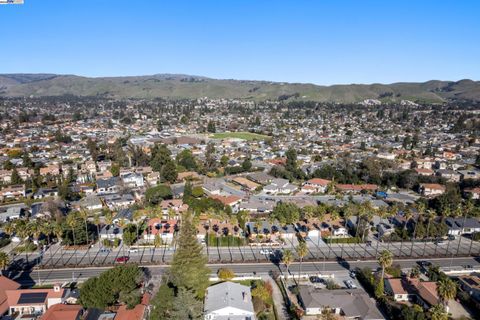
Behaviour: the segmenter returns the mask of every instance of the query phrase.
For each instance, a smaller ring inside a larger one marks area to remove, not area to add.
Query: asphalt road
[[[384,243],[375,241],[369,246],[365,244],[335,244],[329,245],[318,239],[311,239],[307,240],[309,252],[304,260],[335,260],[339,257],[348,260],[363,259],[361,260],[375,259],[382,250],[390,250],[396,258],[405,258],[409,257],[416,258],[463,256],[480,255],[480,242],[473,242],[467,238],[463,238],[450,241],[444,241],[438,245],[431,242],[406,242]],[[136,251],[131,251],[126,247],[116,248],[109,252],[102,252],[98,244],[89,250],[64,250],[59,244],[54,244],[47,251],[28,254],[20,254],[14,257],[14,268],[24,269],[28,266],[38,265],[44,268],[59,268],[85,266],[106,266],[116,264],[117,257],[128,256],[131,262],[142,264],[154,264],[170,262],[176,249],[172,247],[154,248],[140,248]],[[210,263],[222,263],[269,262],[270,256],[261,253],[262,248],[246,246],[214,247],[204,247],[204,252]],[[283,246],[272,250],[281,250],[290,249],[295,256],[295,248],[298,244],[297,239],[287,239],[287,243]]]
[[[72,281],[83,281],[87,279],[98,275],[111,267],[83,267],[85,268],[43,269],[38,269],[31,271],[14,271],[10,276],[25,286],[30,286],[35,284],[60,283]],[[302,263],[302,274],[307,274],[311,275],[316,274],[343,271],[350,269],[368,267],[374,269],[379,267],[376,260],[360,261],[349,261],[342,260],[338,261],[313,262],[307,261]],[[286,273],[286,267],[282,264],[277,264],[269,262],[260,262],[257,263],[208,264],[214,275],[220,267],[227,267],[231,269],[238,275],[265,275],[275,270],[284,274]],[[480,259],[477,257],[455,257],[451,258],[435,258],[427,260],[442,267],[461,267],[465,265],[471,265],[478,266]],[[145,266],[153,277],[160,277],[169,266],[164,264]],[[404,259],[400,260],[394,260],[394,264],[398,264],[403,268],[411,268],[417,264],[418,259]],[[289,267],[291,273],[298,273],[300,267],[300,263],[296,262]]]

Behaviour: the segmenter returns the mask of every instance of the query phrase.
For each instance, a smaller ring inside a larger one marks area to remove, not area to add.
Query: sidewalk
[[[278,320],[288,320],[289,316],[285,305],[285,300],[284,302],[283,296],[274,279],[269,276],[265,276],[261,279],[266,282],[270,282],[272,285],[273,292],[272,293],[273,302],[274,302],[278,317]]]

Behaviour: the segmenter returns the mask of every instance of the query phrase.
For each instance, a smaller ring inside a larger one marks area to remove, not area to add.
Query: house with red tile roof
[[[7,298],[8,310],[8,314],[11,315],[17,313],[21,315],[43,314],[51,307],[54,305],[63,303],[67,292],[66,290],[57,285],[52,289],[28,289],[6,290],[5,293]]]
[[[228,206],[229,206],[233,209],[234,213],[237,209],[238,211],[238,206],[242,200],[242,198],[238,196],[232,195],[227,196],[215,195],[210,195],[210,198],[220,201],[223,205]]]
[[[301,191],[307,193],[325,193],[328,186],[331,182],[330,180],[322,179],[318,178],[314,178],[305,182],[302,187]]]
[[[166,244],[172,243],[175,230],[177,225],[180,221],[172,219],[168,220],[157,218],[153,218],[148,221],[146,230],[145,231],[143,237],[146,240],[152,242],[155,240],[155,235],[159,235],[163,243],[168,243]]]
[[[349,193],[358,193],[362,191],[376,191],[378,188],[378,186],[374,184],[365,184],[361,185],[347,184],[338,184],[335,186],[337,190],[342,192]]]
[[[440,195],[444,193],[446,189],[445,186],[439,184],[433,183],[426,183],[424,184],[420,184],[420,193],[425,196],[435,196]]]
[[[142,298],[142,299],[141,303],[137,305],[132,309],[127,309],[126,305],[124,305],[120,306],[115,317],[115,320],[141,320],[145,318],[146,313],[149,303],[151,297],[149,293],[145,293]]]
[[[9,290],[16,290],[20,288],[21,286],[20,284],[4,276],[0,275],[0,317],[7,312],[9,308],[7,298],[6,291]]]
[[[82,306],[78,305],[56,304],[50,308],[41,316],[39,320],[80,320],[83,314],[83,310]]]

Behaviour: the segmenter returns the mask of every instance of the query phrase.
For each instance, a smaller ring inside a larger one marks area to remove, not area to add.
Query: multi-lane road
[[[83,281],[87,279],[98,275],[111,267],[85,267],[81,268],[71,268],[35,269],[31,271],[16,272],[12,275],[15,280],[26,286],[28,285],[76,281]],[[373,269],[380,267],[376,260],[358,261],[342,261],[307,261],[302,264],[302,274],[310,274],[334,273],[350,269],[367,267]],[[238,275],[244,275],[248,276],[257,275],[264,275],[274,271],[286,274],[286,267],[282,264],[277,264],[270,262],[259,262],[257,263],[208,264],[214,275],[220,267],[227,267],[231,269]],[[427,260],[434,264],[445,268],[456,267],[461,267],[467,265],[479,265],[478,258],[472,257],[435,258]],[[168,267],[168,265],[162,264],[145,266],[153,277],[160,277]],[[403,259],[393,261],[404,269],[411,268],[417,264],[418,259]],[[296,262],[289,266],[290,273],[299,273],[300,263]]]
[[[154,275],[160,275],[171,260],[175,251],[175,247],[149,248],[144,247],[136,248],[120,247],[107,252],[102,251],[98,245],[94,246],[88,250],[66,250],[58,244],[54,244],[44,252],[37,252],[29,254],[20,254],[15,256],[9,270],[10,275],[17,278],[25,285],[48,282],[61,282],[88,278],[94,276],[116,264],[119,257],[128,256],[130,262],[148,267]],[[365,244],[335,244],[329,245],[317,238],[307,239],[308,254],[304,259],[304,272],[338,271],[346,266],[362,266],[377,267],[376,260],[378,253],[385,249],[392,252],[395,258],[402,266],[409,267],[418,260],[428,259],[432,261],[438,261],[441,266],[460,266],[468,264],[478,265],[478,261],[468,256],[480,256],[480,243],[462,237],[451,241],[444,241],[438,245],[432,242],[405,242],[385,243],[374,241],[369,245]],[[279,258],[284,250],[289,249],[296,255],[295,248],[298,243],[296,239],[287,239],[286,244],[281,247],[270,249],[274,254],[265,254],[265,248],[251,246],[207,247],[203,248],[214,273],[218,265],[228,264],[235,272],[250,274],[254,272],[261,273],[277,270],[285,272],[284,266],[278,264]],[[298,266],[294,264],[290,270],[295,271]],[[337,262],[344,261],[343,265]]]
[[[399,242],[387,243],[372,241],[371,245],[363,244],[335,244],[329,245],[318,239],[313,238],[307,240],[309,252],[304,260],[335,260],[339,258],[350,260],[363,259],[375,259],[381,250],[390,250],[396,258],[444,257],[480,255],[480,244],[467,238],[460,238],[450,241],[444,241],[439,244],[431,242]],[[106,252],[97,245],[88,250],[66,250],[57,244],[53,244],[46,252],[38,252],[27,255],[21,254],[14,257],[15,265],[21,268],[28,262],[44,268],[57,268],[87,266],[106,266],[116,264],[119,257],[128,256],[130,262],[145,264],[169,263],[175,251],[175,247],[164,247],[158,248],[142,247],[136,248],[120,247]],[[251,246],[243,246],[215,247],[204,247],[204,252],[210,263],[232,263],[265,262],[269,261],[270,257],[262,253],[266,248]],[[296,239],[287,239],[285,245],[271,250],[281,250],[290,249],[295,255],[295,248],[298,243]]]

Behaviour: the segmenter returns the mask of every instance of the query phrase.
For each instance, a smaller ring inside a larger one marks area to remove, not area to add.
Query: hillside
[[[261,100],[278,98],[338,102],[356,102],[371,98],[375,99],[402,100],[441,102],[450,99],[457,99],[480,100],[480,81],[464,80],[456,82],[434,80],[422,83],[402,83],[361,85],[363,84],[320,86],[311,84],[283,83],[263,81],[221,80],[195,76],[162,74],[149,76],[115,77],[90,78],[71,75],[37,74],[2,74],[0,78],[0,96],[52,96],[69,94],[83,96],[102,96],[116,98],[153,98],[157,97],[180,98],[197,98],[201,97],[220,98],[232,98]]]

